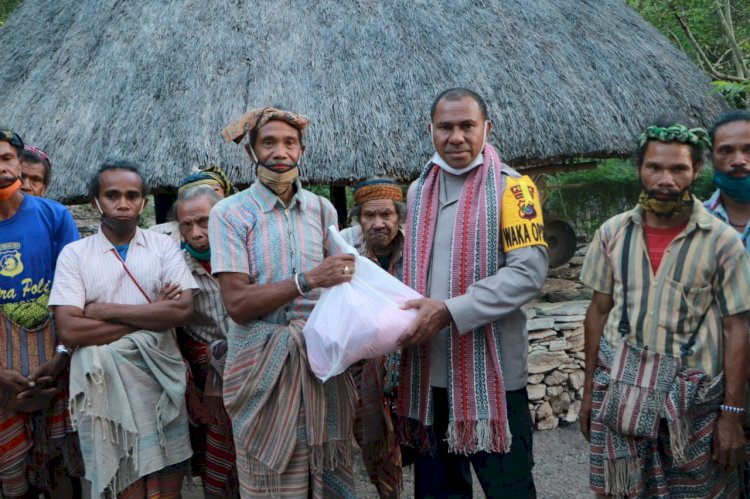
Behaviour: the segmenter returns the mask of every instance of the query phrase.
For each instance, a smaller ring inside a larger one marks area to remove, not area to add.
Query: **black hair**
[[[457,101],[466,97],[470,97],[478,104],[484,120],[488,120],[488,112],[486,102],[480,95],[473,91],[462,87],[454,87],[446,90],[439,94],[433,102],[430,111],[430,118],[433,119],[435,114],[437,106],[441,100]]]
[[[43,182],[45,187],[48,186],[51,179],[51,164],[49,160],[44,158],[38,154],[32,151],[24,149],[19,156],[21,163],[38,164],[42,164],[44,168],[44,177]]]
[[[132,172],[137,174],[141,180],[142,186],[142,194],[144,198],[149,195],[149,187],[147,182],[140,171],[140,166],[135,162],[127,160],[106,160],[101,166],[95,175],[91,179],[89,183],[88,194],[89,199],[93,201],[93,200],[98,198],[100,190],[100,178],[102,173],[112,170],[123,170]]]
[[[691,121],[679,116],[658,117],[651,126],[666,128],[676,124],[681,124],[691,129],[695,126]],[[691,156],[692,166],[697,169],[703,164],[705,156],[705,146],[701,143],[692,144],[690,143],[683,144],[689,146],[691,151]],[[643,163],[646,151],[649,144],[653,141],[658,141],[658,139],[650,138],[643,145],[639,145],[635,151],[634,156],[634,162],[637,169],[639,170]]]
[[[715,121],[709,130],[709,133],[712,144],[715,140],[715,134],[719,128],[727,124],[740,121],[750,122],[750,111],[746,110],[733,110],[722,115]]]
[[[18,158],[20,159],[21,154],[24,150],[24,143],[22,138],[18,134],[14,132],[8,127],[0,125],[0,134],[0,140],[8,142],[10,145],[16,149]]]

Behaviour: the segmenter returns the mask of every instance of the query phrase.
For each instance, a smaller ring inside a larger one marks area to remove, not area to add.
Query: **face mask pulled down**
[[[659,199],[655,197],[658,191],[654,190],[649,191],[643,190],[639,197],[639,204],[644,211],[652,213],[658,217],[667,220],[671,219],[684,213],[685,211],[690,210],[693,204],[692,191],[692,185],[681,192],[676,191],[670,194],[669,199]]]
[[[743,178],[731,177],[717,170],[714,171],[713,182],[720,190],[720,191],[739,203],[744,204],[750,203],[750,175],[748,175]]]
[[[102,225],[107,227],[114,233],[118,235],[125,235],[135,227],[138,223],[141,215],[145,207],[145,198],[143,201],[141,208],[136,217],[129,219],[117,219],[113,217],[105,215],[101,207],[97,198],[95,198],[95,203],[100,214],[100,220]]]
[[[483,153],[486,142],[487,130],[489,121],[485,121],[484,128],[482,145],[479,154],[475,157],[471,163],[464,168],[460,169],[457,169],[451,166],[436,152],[435,152],[430,161],[438,166],[445,171],[454,175],[464,175],[483,163]],[[433,125],[430,123],[430,132],[433,148],[435,144],[434,137]]]
[[[15,181],[7,186],[0,189],[0,202],[11,198],[20,188],[22,184],[19,178],[15,180]]]
[[[258,180],[270,189],[277,195],[282,195],[291,187],[299,176],[299,160],[296,164],[290,165],[281,165],[265,164],[260,162],[254,152],[253,148],[249,147],[249,149],[257,166],[256,172]],[[270,166],[283,166],[283,169],[271,169]]]

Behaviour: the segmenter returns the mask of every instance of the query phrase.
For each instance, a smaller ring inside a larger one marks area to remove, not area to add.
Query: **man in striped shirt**
[[[67,245],[59,257],[49,304],[53,307],[60,337],[66,345],[78,347],[71,360],[70,387],[71,414],[77,424],[87,479],[91,482],[93,496],[115,496],[121,499],[150,497],[179,498],[186,463],[191,457],[185,401],[186,369],[174,338],[174,327],[189,323],[193,314],[192,290],[197,286],[175,242],[167,236],[138,228],[138,221],[147,201],[148,187],[136,164],[126,161],[111,161],[105,163],[91,180],[89,191],[92,207],[101,212],[101,227],[99,233]]]
[[[181,329],[185,332],[178,337],[179,345],[190,366],[192,374],[192,385],[188,389],[187,405],[192,422],[190,429],[191,441],[194,453],[192,470],[201,476],[205,498],[219,498],[238,497],[239,488],[235,464],[235,451],[230,419],[225,410],[222,398],[223,380],[223,365],[227,349],[227,333],[229,325],[229,317],[223,305],[218,282],[211,273],[208,231],[209,214],[213,206],[224,197],[216,192],[210,185],[200,185],[180,190],[176,203],[176,214],[185,260],[199,286],[199,291],[194,297],[194,315],[192,320]]]
[[[250,188],[218,203],[211,212],[209,227],[212,271],[218,278],[224,303],[231,318],[224,381],[224,401],[232,422],[237,452],[237,465],[242,496],[308,497],[327,498],[355,496],[355,484],[351,466],[350,445],[353,433],[356,393],[351,375],[347,372],[322,383],[311,374],[301,330],[323,288],[350,281],[355,268],[353,255],[329,255],[327,227],[336,224],[337,214],[329,201],[302,188],[298,179],[300,159],[305,149],[301,139],[309,121],[303,116],[268,106],[250,111],[221,131],[225,138],[240,143],[246,138],[245,149],[255,166],[258,180]]]
[[[750,263],[736,232],[709,214],[690,192],[701,167],[708,138],[705,130],[688,128],[672,121],[650,126],[640,137],[635,160],[643,190],[638,206],[605,222],[595,235],[582,269],[581,280],[595,291],[585,319],[586,373],[580,419],[582,432],[591,444],[591,488],[598,494],[699,497],[736,493],[738,482],[737,466],[743,461],[744,436],[741,421],[745,398],[748,355],[747,312],[750,308]],[[605,396],[609,385],[620,386],[614,370],[638,373],[632,393],[647,389],[665,380],[648,376],[646,354],[637,361],[621,356],[626,365],[614,365],[613,360],[623,349],[625,343],[664,355],[659,366],[677,360],[676,378],[667,379],[664,402],[657,405],[651,415],[636,412],[625,397],[618,407],[620,417],[633,409],[631,422],[652,420],[659,436],[634,437],[606,419]]]

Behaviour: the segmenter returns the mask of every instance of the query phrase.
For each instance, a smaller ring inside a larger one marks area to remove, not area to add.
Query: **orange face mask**
[[[12,197],[20,188],[22,184],[19,178],[13,183],[0,189],[0,201],[6,200]]]

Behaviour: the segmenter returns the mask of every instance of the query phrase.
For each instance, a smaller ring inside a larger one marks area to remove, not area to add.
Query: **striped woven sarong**
[[[599,348],[598,366],[594,375],[590,439],[590,483],[592,491],[601,495],[640,497],[680,497],[691,498],[714,497],[732,497],[738,493],[739,473],[724,473],[713,460],[711,454],[712,437],[719,406],[723,396],[723,377],[719,376],[710,381],[704,372],[695,369],[683,368],[678,374],[662,409],[659,436],[655,439],[629,437],[616,433],[599,421],[599,415],[609,382],[609,373],[614,355],[613,348],[602,338]]]
[[[82,464],[77,439],[73,434],[67,408],[67,384],[68,370],[64,369],[57,382],[58,391],[48,408],[29,414],[15,413],[0,407],[0,489],[3,495],[12,497],[24,494],[28,490],[29,484],[42,491],[50,491],[51,475],[56,471],[50,469],[50,462],[61,457],[62,472],[69,476],[81,476]],[[27,375],[54,356],[55,340],[54,321],[49,317],[35,328],[25,328],[13,322],[0,311],[0,368],[15,370]]]

